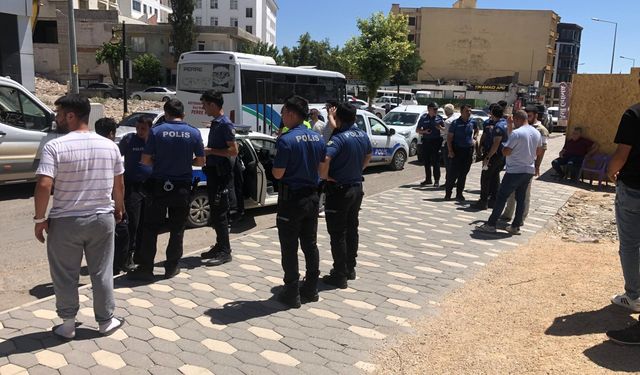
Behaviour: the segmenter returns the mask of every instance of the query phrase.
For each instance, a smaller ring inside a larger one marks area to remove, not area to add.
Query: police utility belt
[[[155,193],[169,193],[177,189],[182,188],[192,188],[192,181],[172,181],[169,179],[150,179],[146,182],[152,190],[151,191]]]
[[[291,188],[291,186],[283,183],[279,183],[278,188],[278,197],[283,200],[289,200],[298,197],[304,197],[319,193],[318,192],[318,188],[314,186],[303,187],[295,189]]]
[[[331,194],[346,190],[350,188],[357,187],[362,187],[362,183],[360,182],[344,184],[341,184],[334,181],[327,181],[324,185],[324,190],[326,194]]]

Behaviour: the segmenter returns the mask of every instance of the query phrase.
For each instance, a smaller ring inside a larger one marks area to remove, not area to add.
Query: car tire
[[[134,95],[132,98],[132,99],[137,100],[141,100],[141,97],[138,95]]]
[[[167,96],[166,96],[162,98],[162,102],[166,102],[170,100],[171,99]]]
[[[193,195],[189,204],[189,213],[187,217],[187,226],[194,228],[204,227],[208,224],[210,216],[210,209],[208,193],[204,190],[200,189]]]
[[[404,164],[406,163],[407,157],[406,152],[402,149],[398,149],[394,154],[391,162],[389,166],[392,170],[397,171],[404,169]]]
[[[103,94],[103,98],[108,99],[108,98],[112,98],[112,97],[111,93],[107,92],[106,92],[104,93]]]
[[[411,141],[409,148],[409,157],[415,156],[416,155],[418,151],[418,147],[417,140],[416,141],[415,139]]]

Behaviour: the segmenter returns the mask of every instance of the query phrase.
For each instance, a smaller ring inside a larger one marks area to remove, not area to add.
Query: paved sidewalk
[[[299,309],[287,310],[272,298],[282,280],[279,245],[276,228],[252,234],[233,241],[234,261],[219,267],[207,267],[201,264],[198,253],[183,259],[183,272],[175,278],[146,285],[137,285],[116,279],[117,314],[127,318],[125,328],[108,338],[96,337],[90,288],[81,289],[80,325],[75,341],[63,343],[48,332],[58,322],[53,299],[42,300],[0,315],[0,375],[27,372],[31,374],[112,374],[116,372],[130,374],[292,374],[311,373],[315,375],[365,373],[375,370],[368,352],[400,332],[411,332],[410,320],[434,312],[445,293],[461,285],[493,258],[524,243],[545,225],[574,191],[573,186],[535,180],[532,191],[531,210],[521,236],[483,235],[472,232],[475,225],[487,219],[490,211],[477,212],[455,202],[442,202],[443,190],[403,186],[365,199],[361,215],[358,279],[349,283],[347,290],[321,290],[319,302],[304,305]],[[318,224],[322,274],[331,269],[331,258],[325,222]],[[467,183],[467,200],[478,199],[480,165],[475,163]]]

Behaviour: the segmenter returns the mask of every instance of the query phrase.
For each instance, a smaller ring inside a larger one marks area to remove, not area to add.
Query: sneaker
[[[635,324],[626,328],[619,330],[612,330],[606,332],[607,337],[612,341],[619,344],[626,345],[640,345],[640,322],[636,322]]]
[[[348,273],[347,278],[349,280],[355,280],[356,278],[356,273],[355,269],[350,269]]]
[[[487,201],[483,200],[478,200],[478,201],[471,205],[471,208],[479,210],[486,210],[488,207],[488,205]]]
[[[297,282],[296,285],[287,286],[285,285],[283,289],[279,292],[277,296],[277,300],[283,304],[291,308],[301,308],[301,303],[300,294],[298,289]]]
[[[455,198],[456,201],[463,202],[466,200],[464,196],[461,194],[457,194]]]
[[[181,272],[180,266],[176,266],[174,267],[173,267],[165,269],[165,273],[164,278],[167,279],[173,278]]]
[[[210,259],[214,257],[215,255],[219,250],[219,245],[216,243],[215,245],[211,246],[209,250],[200,254],[201,258],[206,259]]]
[[[155,279],[152,271],[146,271],[140,268],[139,268],[127,273],[127,279],[134,281],[153,282]]]
[[[330,275],[325,275],[322,279],[325,284],[336,287],[340,289],[346,289],[348,286],[347,281],[347,277],[338,275],[339,274],[333,273],[328,274]]]
[[[476,230],[487,233],[496,233],[496,227],[490,225],[486,223],[484,224],[476,227]]]
[[[520,227],[509,225],[504,229],[507,231],[507,232],[513,235],[519,235],[521,234],[520,229]]]
[[[634,300],[629,297],[628,297],[625,292],[624,294],[614,296],[611,300],[612,303],[626,308],[635,312],[640,312],[640,298],[638,298]]]
[[[136,267],[136,266],[133,260],[133,253],[132,253],[128,255],[123,265],[120,267],[122,271],[127,272],[133,271]]]
[[[210,254],[209,254],[205,257],[203,256],[204,259],[208,259],[209,260],[206,264],[210,266],[218,266],[226,263],[231,262],[232,258],[231,254],[227,252],[223,251],[215,251],[214,253]]]

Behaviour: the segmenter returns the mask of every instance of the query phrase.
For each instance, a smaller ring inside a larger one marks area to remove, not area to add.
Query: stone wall
[[[569,132],[575,127],[582,127],[586,136],[597,142],[600,146],[600,151],[611,154],[615,149],[614,139],[622,114],[630,105],[640,102],[640,68],[633,68],[630,74],[578,74],[573,76],[573,81],[570,101]]]

